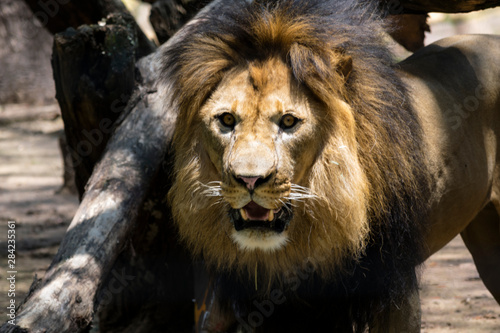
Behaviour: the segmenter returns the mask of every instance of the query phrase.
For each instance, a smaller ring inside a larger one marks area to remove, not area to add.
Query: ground
[[[6,280],[7,262],[7,221],[16,221],[16,300],[18,304],[22,301],[35,275],[42,277],[56,252],[60,241],[78,206],[77,197],[59,191],[62,185],[62,163],[58,146],[58,138],[63,126],[55,105],[43,107],[0,106],[0,322],[7,321],[6,308],[10,299],[7,295],[8,287]],[[421,289],[423,316],[422,333],[456,332],[469,333],[500,332],[500,307],[485,288],[480,279],[469,254],[459,236],[427,261],[422,271]]]

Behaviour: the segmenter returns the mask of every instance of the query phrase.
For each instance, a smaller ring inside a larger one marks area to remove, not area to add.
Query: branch
[[[381,4],[388,6],[392,10],[391,14],[416,13],[441,12],[446,13],[462,13],[486,9],[498,6],[500,5],[500,0],[457,0],[453,1],[445,0],[380,0]]]

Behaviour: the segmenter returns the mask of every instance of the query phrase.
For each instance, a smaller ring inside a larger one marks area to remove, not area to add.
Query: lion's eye
[[[283,129],[290,129],[296,125],[299,121],[299,119],[289,114],[287,114],[283,116],[280,121],[280,127]]]
[[[218,116],[218,118],[222,125],[226,127],[233,128],[235,125],[236,120],[235,119],[234,115],[231,114],[226,112]]]

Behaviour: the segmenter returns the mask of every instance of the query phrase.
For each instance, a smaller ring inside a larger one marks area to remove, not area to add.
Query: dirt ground
[[[0,106],[0,322],[6,321],[6,307],[8,303],[6,275],[7,267],[7,221],[16,221],[16,300],[19,305],[28,290],[35,274],[41,277],[51,261],[78,205],[77,197],[57,192],[62,184],[62,163],[58,147],[58,136],[62,128],[62,120],[58,115],[56,106],[29,108],[21,106]],[[456,238],[452,242],[426,262],[422,275],[421,291],[423,314],[422,332],[427,333],[455,332],[472,333],[500,332],[500,307],[494,300],[480,280],[471,258],[460,238]]]

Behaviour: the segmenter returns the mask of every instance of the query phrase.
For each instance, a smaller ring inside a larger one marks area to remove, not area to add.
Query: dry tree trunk
[[[121,13],[126,15],[122,19],[130,30],[129,36],[134,36],[134,45],[127,45],[127,33],[123,30],[116,40],[103,38],[106,34],[113,35],[104,27],[99,28],[101,35],[91,33],[95,26],[73,38],[74,30],[70,30],[58,38],[57,46],[72,52],[75,57],[67,56],[57,60],[53,65],[54,78],[57,85],[56,92],[65,124],[66,138],[60,138],[61,149],[64,160],[64,174],[73,176],[74,180],[65,180],[62,190],[72,190],[75,186],[81,200],[85,185],[109,138],[112,123],[124,108],[134,87],[134,59],[129,57],[131,51],[135,53],[135,58],[138,59],[154,51],[156,47],[153,42],[149,41],[132,17],[127,17],[128,11],[120,0],[97,0],[79,1],[57,0],[24,0],[32,11],[31,17],[38,19],[39,23],[51,33],[56,34],[68,28],[75,28],[87,24],[95,24],[112,13]],[[37,26],[35,31],[27,31],[24,33],[32,37],[39,33]],[[54,50],[56,57],[59,50]]]
[[[128,37],[125,31],[118,35],[118,41],[108,37],[117,31],[109,32],[107,27],[93,27],[73,36],[75,30],[69,30],[57,38],[56,47],[63,48],[74,55],[55,59],[53,64],[54,78],[58,86],[56,90],[65,124],[66,139],[60,140],[68,144],[62,146],[65,163],[65,173],[74,175],[76,187],[81,200],[85,185],[109,138],[111,125],[124,108],[134,88],[134,64],[135,60],[130,57],[130,52],[134,52],[136,60],[154,51],[156,47],[145,35],[132,17],[127,17],[128,11],[120,0],[98,0],[80,1],[56,0],[24,0],[31,9],[34,17],[38,19],[43,27],[53,34],[59,33],[69,27],[76,28],[82,25],[95,24],[112,13],[121,13],[126,15],[121,17],[131,32]],[[162,27],[169,26],[168,38],[191,18],[206,2],[199,0],[160,0],[154,6],[163,10],[153,9],[156,27],[159,34],[164,34]],[[126,38],[131,38],[134,33],[134,45],[127,45]],[[55,55],[63,50],[54,49]],[[169,7],[172,11],[165,11],[163,7]],[[113,26],[113,18],[107,24]],[[74,171],[66,170],[73,165]],[[161,14],[170,16],[159,17]]]
[[[56,97],[60,105],[65,127],[65,132],[68,145],[70,164],[74,167],[75,181],[81,199],[86,184],[92,172],[94,165],[99,159],[110,136],[115,121],[123,110],[135,87],[135,52],[137,48],[137,40],[132,16],[116,15],[108,18],[105,25],[84,26],[77,31],[70,29],[55,36],[52,61],[53,73],[56,84]]]
[[[110,14],[115,13],[129,13],[124,4],[119,0],[89,0],[81,1],[59,0],[24,0],[31,9],[34,15],[41,23],[46,28],[53,34],[63,31],[70,27],[77,28],[82,25],[87,24],[95,24],[100,20]],[[139,58],[155,51],[155,46],[146,36],[134,21],[133,23],[137,31],[137,36],[139,44],[138,51]]]

